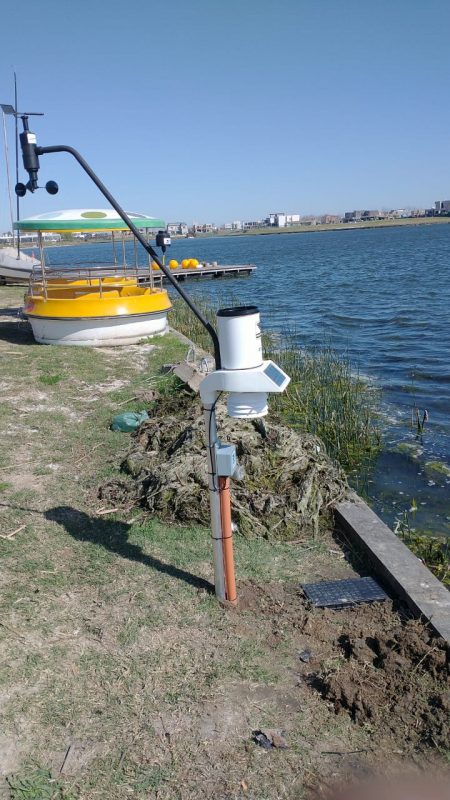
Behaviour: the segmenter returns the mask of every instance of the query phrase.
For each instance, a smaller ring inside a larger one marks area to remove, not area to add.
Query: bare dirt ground
[[[240,601],[237,611],[219,608],[211,591],[212,567],[209,531],[201,526],[166,525],[135,507],[115,512],[98,498],[98,486],[119,476],[119,466],[129,448],[129,436],[109,431],[111,416],[119,410],[142,408],[149,388],[175,390],[173,379],[159,374],[161,365],[185,357],[186,346],[172,337],[126,351],[37,347],[27,326],[15,317],[21,290],[0,287],[0,367],[2,443],[0,454],[0,719],[0,797],[16,800],[51,798],[78,800],[137,798],[251,798],[255,800],[322,797],[330,786],[376,770],[388,773],[398,768],[445,772],[449,766],[447,661],[443,644],[392,602],[342,611],[309,609],[298,585],[306,581],[354,576],[356,556],[326,530],[315,536],[299,534],[300,544],[235,538]],[[280,746],[267,749],[253,740],[256,730]]]

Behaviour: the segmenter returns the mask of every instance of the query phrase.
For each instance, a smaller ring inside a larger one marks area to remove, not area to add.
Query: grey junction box
[[[234,445],[224,444],[217,442],[215,445],[215,450],[216,468],[218,476],[225,476],[230,477],[234,474],[237,464],[236,449]]]

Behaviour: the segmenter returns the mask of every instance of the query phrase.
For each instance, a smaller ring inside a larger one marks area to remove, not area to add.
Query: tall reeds
[[[378,394],[368,381],[363,380],[354,373],[350,360],[338,354],[330,347],[326,347],[309,350],[300,349],[295,331],[287,330],[282,333],[265,333],[263,341],[266,358],[272,358],[291,376],[291,382],[286,392],[281,395],[271,397],[271,408],[292,427],[300,431],[316,434],[321,438],[330,457],[339,463],[349,475],[366,470],[367,465],[379,451],[380,443],[377,415]],[[170,324],[206,350],[211,350],[211,342],[208,334],[183,301],[174,298]],[[210,301],[196,298],[196,303],[208,320],[215,324],[216,309]]]
[[[288,329],[275,338],[269,334],[265,346],[266,355],[276,361],[291,377],[291,383],[283,395],[273,397],[272,405],[290,426],[298,430],[315,434],[322,439],[330,457],[337,461],[349,475],[367,468],[368,464],[379,451],[381,439],[378,424],[377,406],[379,401],[379,394],[369,381],[360,378],[353,368],[349,358],[336,353],[331,346],[309,349],[299,349],[297,335]]]

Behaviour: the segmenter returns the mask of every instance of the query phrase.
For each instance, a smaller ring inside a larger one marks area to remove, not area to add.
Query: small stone
[[[272,744],[274,748],[281,749],[287,749],[288,745],[284,737],[279,732],[273,731],[271,735]]]
[[[306,649],[302,651],[301,651],[298,656],[300,660],[304,663],[309,663],[311,657],[311,653],[310,649]]]
[[[271,740],[263,731],[259,730],[252,731],[252,738],[254,742],[265,749],[273,749],[273,744]]]
[[[288,745],[283,735],[284,731],[272,730],[256,730],[252,732],[252,738],[254,742],[265,749],[287,749]]]

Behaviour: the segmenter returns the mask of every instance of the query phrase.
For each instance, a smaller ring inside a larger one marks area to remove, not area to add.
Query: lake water
[[[194,295],[232,295],[243,303],[256,303],[260,308],[264,326],[282,329],[286,322],[297,329],[299,345],[307,347],[331,344],[338,352],[348,354],[355,369],[374,380],[382,390],[385,424],[384,449],[365,488],[376,511],[391,525],[415,500],[418,506],[413,525],[450,535],[450,476],[431,468],[430,462],[450,463],[450,225],[419,226],[260,236],[219,237],[197,240],[174,240],[169,256],[179,259],[190,257],[222,263],[255,263],[258,269],[251,277],[183,284]],[[52,248],[48,250],[49,262],[108,259],[109,245],[98,244],[79,247]],[[420,440],[411,424],[412,409],[416,406],[430,416]]]

